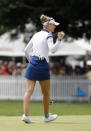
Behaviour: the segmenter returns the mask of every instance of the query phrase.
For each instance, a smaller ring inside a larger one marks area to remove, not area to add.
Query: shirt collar
[[[45,29],[43,29],[41,30],[49,33],[49,31]]]

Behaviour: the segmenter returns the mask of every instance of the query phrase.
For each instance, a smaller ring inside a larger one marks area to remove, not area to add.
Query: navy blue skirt
[[[25,75],[24,77],[30,80],[39,80],[37,81],[44,80],[49,80],[50,79],[50,75],[49,66],[45,58],[42,60],[38,59],[40,58],[36,56],[32,56],[26,70]]]

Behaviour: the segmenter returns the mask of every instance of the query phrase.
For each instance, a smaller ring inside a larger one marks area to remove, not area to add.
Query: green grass
[[[53,103],[55,104],[50,105],[50,112],[55,113],[59,114],[57,115],[63,115],[61,116],[66,115],[91,115],[91,104],[87,103],[70,103],[58,102]],[[0,101],[0,116],[21,116],[23,113],[23,101]],[[42,102],[31,102],[30,107],[30,115],[33,116],[38,116],[43,115],[43,107]]]
[[[33,121],[34,119],[35,123],[36,124],[25,124],[25,123],[21,121],[21,117],[23,113],[23,101],[0,101],[0,131],[36,131],[91,131],[91,104],[85,103],[73,103],[55,102],[54,104],[50,105],[50,112],[55,113],[56,113],[59,115],[57,119],[57,120],[54,121],[49,123],[44,123],[42,117],[43,119],[43,107],[42,102],[31,102],[30,107],[30,114]]]
[[[26,124],[21,121],[21,117],[19,116],[11,116],[13,117],[7,116],[0,116],[0,131],[91,131],[91,115],[89,116],[87,115],[83,116],[85,115],[77,116],[74,115],[70,116],[60,116],[57,118],[58,119],[54,121],[49,123],[44,123],[41,116],[34,116],[30,117],[35,121],[35,124]]]

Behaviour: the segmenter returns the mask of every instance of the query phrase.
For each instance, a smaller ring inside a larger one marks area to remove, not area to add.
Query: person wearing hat
[[[36,81],[39,81],[41,88],[43,97],[44,115],[44,122],[49,122],[55,120],[57,118],[57,114],[53,114],[53,115],[49,113],[50,94],[50,74],[48,62],[48,52],[49,50],[54,53],[58,48],[60,44],[60,40],[63,38],[64,34],[59,32],[57,35],[57,39],[55,45],[53,42],[53,38],[52,33],[56,29],[54,28],[60,24],[57,22],[51,17],[45,15],[41,15],[40,18],[41,22],[43,26],[43,29],[40,31],[34,34],[30,41],[29,42],[25,49],[25,54],[29,62],[29,63],[26,70],[25,77],[27,81],[26,84],[26,92],[24,96],[24,113],[22,117],[22,120],[27,123],[33,123],[32,119],[29,116],[29,105],[31,97],[35,87]],[[33,49],[32,56],[30,59],[31,48]]]

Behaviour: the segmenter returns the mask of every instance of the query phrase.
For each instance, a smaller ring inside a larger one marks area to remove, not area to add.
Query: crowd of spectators
[[[51,74],[58,75],[74,75],[72,74],[78,75],[82,75],[86,73],[86,69],[84,67],[76,66],[75,66],[74,70],[71,65],[67,65],[63,62],[59,63],[57,62],[53,63],[55,62],[50,62],[49,65]],[[24,76],[25,71],[27,66],[27,64],[23,64],[19,62],[18,63],[14,63],[13,61],[8,62],[6,61],[0,61],[0,75],[20,75]]]
[[[64,75],[84,75],[86,72],[86,68],[85,67],[77,66],[79,65],[75,66],[75,69],[74,67],[73,69],[71,65],[67,65],[63,62],[64,63],[60,63],[56,62],[57,63],[50,63],[50,68],[51,74]]]
[[[0,61],[0,75],[24,75],[25,70],[27,65],[25,64],[19,63],[15,63],[12,61],[9,62],[5,61]]]

